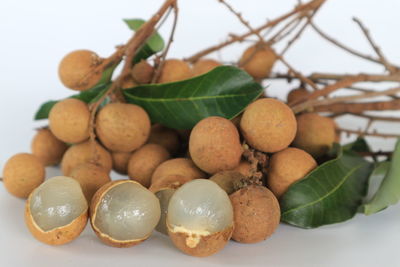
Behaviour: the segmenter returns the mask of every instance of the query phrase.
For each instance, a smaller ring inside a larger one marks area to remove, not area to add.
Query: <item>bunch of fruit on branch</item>
[[[389,205],[384,196],[387,189],[398,182],[396,165],[386,161],[378,163],[365,160],[363,155],[374,155],[362,138],[351,144],[340,146],[340,133],[335,122],[331,117],[315,112],[306,105],[324,89],[311,91],[308,84],[289,92],[286,102],[265,96],[260,82],[270,76],[276,60],[285,60],[273,48],[271,43],[258,41],[244,51],[236,66],[227,66],[212,58],[195,56],[188,60],[166,58],[170,42],[165,46],[160,36],[155,32],[156,26],[168,10],[176,11],[177,1],[166,1],[154,17],[147,21],[131,20],[125,21],[136,33],[126,45],[119,46],[114,54],[106,59],[89,50],[76,50],[66,55],[59,64],[59,77],[63,85],[77,93],[69,98],[47,102],[40,107],[35,119],[48,119],[48,125],[38,130],[32,141],[31,153],[20,153],[10,158],[5,165],[3,175],[4,187],[14,196],[27,199],[25,213],[26,225],[36,239],[49,245],[61,245],[76,239],[81,233],[89,220],[95,234],[106,244],[117,247],[130,247],[145,241],[155,230],[169,236],[173,244],[184,253],[195,256],[209,256],[221,250],[231,239],[241,243],[256,243],[268,239],[275,231],[281,221],[304,228],[310,228],[351,219],[361,208],[366,214],[374,213]],[[369,179],[377,169],[386,171],[386,179],[372,200],[365,200]],[[312,15],[324,1],[312,1],[295,8],[294,14]],[[63,175],[45,180],[45,166],[60,165]],[[127,177],[121,180],[112,180],[112,170]],[[120,76],[112,73],[121,62],[123,66]],[[392,154],[392,163],[400,157],[399,148]],[[296,72],[290,72],[303,81],[310,80]],[[259,35],[253,28],[249,34]]]

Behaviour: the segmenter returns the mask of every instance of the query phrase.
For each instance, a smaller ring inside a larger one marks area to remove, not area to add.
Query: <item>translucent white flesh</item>
[[[55,177],[48,180],[37,188],[33,193],[30,202],[30,206],[31,214],[35,222],[42,230],[47,231],[63,226],[67,225],[87,210],[88,205],[79,183],[75,180],[69,177],[59,176],[60,177]]]
[[[139,240],[148,236],[153,230],[159,221],[161,212],[159,201],[155,195],[141,185],[134,183],[126,182],[113,187],[105,194],[104,194],[97,207],[95,220],[94,221],[95,225],[102,233],[106,234],[113,239],[121,241],[134,240]]]
[[[186,229],[193,233],[197,233],[203,235],[205,235],[200,233],[207,233],[211,234],[222,231],[233,225],[233,209],[229,198],[225,191],[220,188],[217,184],[209,180],[203,179],[197,179],[185,184],[177,190],[171,198],[169,202],[167,218],[168,224],[173,227],[175,232],[182,232]]]
[[[176,190],[172,189],[166,189],[160,191],[156,193],[156,195],[160,202],[161,210],[161,216],[159,221],[156,227],[156,230],[164,234],[168,234],[166,223],[167,212],[168,206],[170,199]]]

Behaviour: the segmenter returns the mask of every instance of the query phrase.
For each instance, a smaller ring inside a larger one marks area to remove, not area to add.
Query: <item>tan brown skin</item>
[[[185,158],[174,158],[176,159],[171,159],[164,162],[159,166],[157,168],[154,172],[152,176],[152,184],[160,180],[164,177],[172,175],[178,175],[186,177],[190,179],[204,178],[208,176],[202,171],[194,164],[192,160]]]
[[[241,131],[245,139],[251,147],[266,153],[273,153],[284,149],[289,146],[296,136],[297,126],[296,119],[294,113],[287,105],[280,101],[270,98],[264,98],[255,101],[246,108],[240,123]]]
[[[236,171],[240,173],[246,177],[250,177],[252,174],[252,167],[250,163],[246,160],[244,160],[242,159],[237,167],[236,167],[231,171]]]
[[[83,91],[91,88],[97,84],[100,80],[102,75],[102,70],[96,70],[97,66],[102,63],[102,59],[95,53],[91,51],[87,50],[77,50],[68,54],[64,57],[60,63],[58,71],[59,77],[62,83],[68,88],[74,90]]]
[[[32,154],[36,156],[45,166],[49,166],[56,165],[60,163],[63,156],[68,147],[65,143],[56,138],[49,129],[39,129],[35,135],[31,143],[31,148]]]
[[[112,159],[110,153],[99,144],[97,143],[92,144],[92,143],[88,141],[83,143],[74,145],[69,148],[65,153],[62,160],[61,164],[61,168],[62,172],[65,176],[69,176],[72,170],[79,165],[84,163],[93,162],[104,168],[108,172],[110,172],[112,168]],[[93,153],[96,155],[93,158]]]
[[[237,190],[238,190],[241,185],[243,180],[246,180],[246,177],[239,172],[235,171],[224,171],[214,174],[211,178],[210,176],[210,180],[214,181],[216,183],[229,195],[233,193]]]
[[[20,153],[11,157],[6,163],[3,170],[3,182],[6,189],[9,193],[17,197],[22,198],[27,198],[31,192],[43,182],[45,177],[45,168],[42,162],[38,158],[31,154],[25,153]]]
[[[91,202],[90,207],[90,222],[93,230],[100,240],[104,243],[110,246],[120,248],[125,248],[134,246],[146,240],[148,236],[140,240],[126,240],[122,241],[120,240],[116,240],[107,235],[103,233],[96,227],[95,222],[96,215],[97,211],[97,207],[103,197],[109,190],[115,186],[125,183],[129,182],[134,183],[138,183],[131,180],[118,180],[109,182],[101,187],[94,195]]]
[[[124,89],[128,89],[138,86],[138,85],[133,79],[131,76],[128,76],[124,79],[123,80],[121,84],[121,88]]]
[[[159,124],[154,124],[151,128],[149,139],[148,138],[148,143],[161,145],[169,151],[171,155],[175,155],[178,151],[180,147],[180,142],[178,133],[174,130],[163,126]]]
[[[232,237],[235,241],[242,243],[256,243],[264,240],[271,236],[279,225],[280,219],[280,209],[278,201],[271,191],[262,186],[253,185],[241,189],[230,195],[230,197],[234,211],[234,216],[235,228]]]
[[[231,121],[239,130],[240,126],[240,123],[242,115],[239,115],[235,117],[236,118],[231,119]]]
[[[190,78],[192,75],[192,71],[188,63],[185,62],[181,60],[175,59],[170,59],[166,60],[161,71],[160,78],[159,76],[158,82],[161,83],[169,83],[184,80]]]
[[[85,228],[88,220],[88,212],[87,210],[75,219],[69,224],[49,231],[43,231],[35,222],[30,210],[30,196],[26,203],[25,208],[25,222],[29,230],[34,237],[38,240],[46,244],[51,245],[62,245],[70,242],[76,239],[82,232]]]
[[[310,92],[308,91],[304,88],[298,88],[289,92],[287,96],[287,103],[293,103],[299,101],[306,98],[309,94],[310,96]]]
[[[155,144],[146,144],[134,152],[131,157],[128,164],[128,174],[131,180],[135,180],[148,189],[151,183],[151,179],[152,175],[157,167],[163,162],[170,158],[170,153],[163,147],[159,145]]]
[[[149,117],[145,110],[139,106],[133,104],[119,103],[111,103],[102,108],[98,114],[96,120],[96,132],[103,145],[113,152],[130,152],[145,144],[149,136],[151,126]]]
[[[281,197],[293,183],[303,178],[314,169],[317,167],[317,163],[312,156],[303,150],[295,148],[290,147],[272,155],[270,161],[269,170],[268,174],[267,183],[270,190],[274,193],[277,198]]]
[[[71,99],[66,99],[54,105],[49,114],[49,124],[51,132],[60,140],[67,143],[74,143],[72,144],[83,142],[89,138],[89,131],[90,113],[88,105],[82,101],[77,99],[69,98]]]
[[[149,190],[154,193],[158,192],[165,189],[176,189],[178,188],[187,182],[188,182],[194,179],[192,178],[179,175],[170,175],[168,176],[164,176],[158,180],[151,184]]]
[[[177,248],[186,254],[193,256],[200,257],[205,257],[210,256],[214,254],[223,249],[230,239],[232,235],[233,231],[233,226],[227,228],[226,230],[205,236],[202,236],[199,242],[196,247],[192,248],[186,245],[186,241],[189,236],[187,233],[176,232],[176,233],[172,232],[167,220],[168,234],[172,241]]]
[[[112,162],[113,168],[117,173],[125,175],[128,174],[128,166],[129,160],[132,154],[131,152],[115,152],[111,153],[112,158]]]
[[[337,139],[336,129],[336,125],[334,121],[330,118],[324,117],[315,113],[305,113],[297,117],[297,132],[296,137],[293,142],[293,146],[304,150],[310,154],[315,158],[322,156],[327,153]]]
[[[199,168],[208,173],[213,174],[220,171],[233,169],[239,164],[243,150],[240,141],[238,130],[231,121],[221,117],[208,117],[196,124],[191,133],[189,143],[189,151],[192,159]]]
[[[198,76],[206,73],[221,65],[221,63],[215,60],[211,59],[201,59],[195,63],[192,68],[193,76]]]
[[[245,50],[239,62],[239,64],[245,71],[256,79],[260,79],[268,77],[277,58],[276,54],[268,45],[264,44],[257,44],[252,46]]]
[[[109,174],[105,169],[100,166],[96,165],[92,163],[84,163],[75,167],[77,168],[72,169],[70,177],[75,179],[80,183],[82,190],[88,202],[90,202],[93,196],[99,188],[110,181],[111,181]]]
[[[153,77],[154,72],[154,68],[148,62],[144,60],[141,60],[141,61],[133,66],[131,73],[131,75],[136,82],[140,84],[146,84],[150,83]]]

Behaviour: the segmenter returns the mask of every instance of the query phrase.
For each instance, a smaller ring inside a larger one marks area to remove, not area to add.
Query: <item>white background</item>
[[[220,254],[203,259],[186,256],[176,250],[166,237],[156,234],[139,246],[126,249],[117,249],[106,246],[99,242],[89,227],[76,242],[60,247],[52,247],[39,243],[31,237],[23,222],[23,210],[24,202],[11,196],[0,185],[0,266],[110,266],[114,264],[120,266],[327,266],[400,266],[398,255],[400,244],[400,206],[392,207],[374,216],[357,215],[355,219],[344,223],[312,230],[303,230],[284,225],[267,241],[253,245],[243,245],[231,242]],[[74,49],[89,48],[104,56],[111,54],[114,46],[123,43],[132,34],[121,21],[122,18],[148,18],[161,4],[162,0],[88,1],[75,0],[63,1],[38,0],[32,1],[0,0],[0,170],[9,157],[18,152],[28,152],[35,127],[42,126],[45,122],[33,123],[32,118],[39,104],[50,99],[58,99],[74,93],[62,87],[57,77],[57,65],[63,55]],[[325,31],[353,47],[368,53],[373,53],[359,30],[351,20],[352,15],[361,18],[369,28],[383,50],[392,61],[400,63],[400,40],[398,35],[400,2],[395,0],[352,0],[330,0],[321,10],[315,20]],[[203,48],[223,41],[228,32],[241,33],[246,29],[216,0],[189,1],[180,0],[180,17],[175,42],[171,50],[171,56],[178,58],[188,56]],[[381,66],[354,58],[332,46],[309,30],[299,44],[287,54],[287,61],[306,74],[313,71],[350,72],[381,72]],[[245,1],[231,0],[233,4],[255,27],[291,9],[297,1],[249,0]],[[296,84],[288,85],[282,82],[272,82],[269,95],[282,97]],[[236,60],[243,50],[243,46],[233,46],[217,56],[226,61]],[[376,149],[393,149],[394,140],[370,139]],[[379,129],[389,132],[399,132],[400,126],[393,125],[376,125]],[[341,122],[343,127],[358,127],[352,120],[344,118]],[[48,169],[48,177],[58,174],[58,169]],[[169,32],[168,23],[161,31],[165,38]],[[284,70],[281,65],[277,65],[275,70]]]

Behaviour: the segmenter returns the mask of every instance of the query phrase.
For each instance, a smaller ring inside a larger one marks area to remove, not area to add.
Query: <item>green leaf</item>
[[[163,40],[161,36],[156,32],[149,38],[147,42],[137,53],[134,58],[134,62],[136,63],[143,59],[146,59],[156,53],[163,50],[165,45]],[[145,22],[144,20],[140,19],[125,19],[124,21],[128,26],[131,30],[137,31]]]
[[[343,146],[343,148],[342,146],[343,151],[347,151],[362,152],[370,152],[371,150],[368,144],[364,138],[360,137],[356,139],[356,141]]]
[[[107,84],[100,84],[96,86],[91,89],[87,90],[75,95],[73,95],[67,98],[75,98],[87,103],[92,103],[97,101],[107,90],[110,85],[110,83],[105,83]],[[36,113],[34,119],[34,120],[38,120],[47,119],[51,110],[53,106],[61,100],[51,100],[41,105],[39,109]]]
[[[398,203],[400,199],[400,140],[399,140],[393,153],[392,160],[389,166],[385,165],[388,169],[388,170],[377,192],[372,199],[363,206],[363,211],[366,215],[370,215],[378,212],[385,209],[389,206]],[[385,164],[383,167],[381,166],[381,170],[376,171],[384,172]]]
[[[372,165],[362,158],[354,153],[340,151],[337,158],[326,162],[314,170],[303,179],[291,186],[281,199],[281,203],[282,221],[303,228],[314,228],[324,225],[342,222],[352,218],[356,213],[366,193],[368,177],[372,170]]]
[[[168,127],[178,129],[191,129],[199,121],[210,116],[218,116],[230,119],[237,115],[250,103],[258,97],[262,93],[263,89],[260,84],[256,83],[245,71],[231,66],[221,66],[203,75],[186,80],[172,83],[143,85],[128,89],[123,92],[127,102],[142,106],[149,114],[153,122],[160,123]]]

